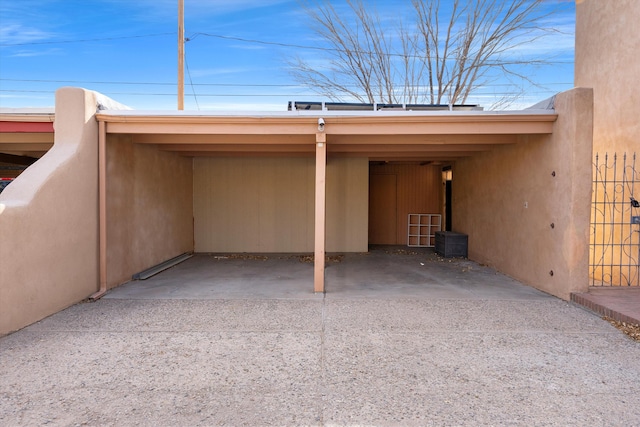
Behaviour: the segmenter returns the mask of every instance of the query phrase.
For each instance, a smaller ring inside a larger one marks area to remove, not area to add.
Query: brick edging
[[[570,293],[570,301],[599,315],[610,318],[616,321],[634,324],[640,324],[640,319],[636,319],[630,316],[626,315],[590,300],[587,296],[589,294],[579,293]]]

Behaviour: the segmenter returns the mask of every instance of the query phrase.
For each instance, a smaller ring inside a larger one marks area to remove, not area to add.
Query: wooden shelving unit
[[[410,247],[435,247],[435,233],[441,231],[441,225],[442,218],[440,214],[408,214],[408,228],[407,245]]]

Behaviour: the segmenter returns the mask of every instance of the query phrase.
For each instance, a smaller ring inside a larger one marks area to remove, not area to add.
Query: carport
[[[579,88],[561,93],[538,108],[504,112],[460,111],[292,111],[277,113],[228,113],[132,111],[101,94],[79,88],[61,88],[56,94],[54,145],[0,194],[0,258],[4,262],[0,274],[0,334],[16,330],[90,296],[98,297],[131,279],[133,275],[185,253],[285,253],[314,255],[313,278],[309,278],[308,290],[325,291],[325,253],[367,253],[370,243],[377,243],[380,223],[393,233],[393,221],[374,222],[370,200],[379,194],[370,176],[396,173],[395,244],[402,244],[405,213],[443,213],[442,168],[449,167],[454,179],[450,199],[453,230],[468,235],[468,257],[526,284],[569,301],[570,293],[587,291],[593,109],[593,91]],[[52,115],[47,115],[46,132],[4,132],[2,144],[26,143],[40,153],[50,145]],[[430,185],[417,185],[411,171],[430,171]],[[1,114],[2,122],[24,122],[19,113]],[[5,154],[24,156],[26,151],[13,151],[3,146]]]
[[[431,168],[438,176],[444,166],[455,166],[461,159],[477,157],[504,147],[537,142],[553,133],[558,114],[554,110],[534,109],[508,112],[456,111],[419,112],[413,111],[303,111],[251,114],[216,114],[197,112],[154,112],[103,110],[98,112],[100,153],[100,267],[101,289],[105,290],[125,282],[135,273],[184,252],[221,253],[314,253],[314,292],[325,291],[325,253],[366,253],[370,241],[369,218],[369,175],[371,167],[396,165]],[[435,198],[440,202],[443,197],[442,182],[437,182]],[[456,189],[459,195],[467,191],[462,182]],[[462,218],[471,212],[455,207]]]

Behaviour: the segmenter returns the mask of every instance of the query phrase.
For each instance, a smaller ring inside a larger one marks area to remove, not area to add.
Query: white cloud
[[[0,26],[0,44],[11,45],[16,45],[36,42],[48,40],[55,35],[50,32],[31,27],[24,26],[19,23],[11,23]]]
[[[255,44],[245,43],[243,44],[237,44],[229,45],[230,50],[231,49],[252,50],[265,50],[269,48],[265,45],[261,45]]]
[[[8,55],[8,57],[21,58],[31,57],[46,56],[55,55],[60,54],[61,50],[57,48],[50,48],[52,49],[40,50],[19,50],[12,54]]]
[[[211,76],[230,75],[256,71],[250,68],[234,67],[220,68],[198,69],[194,69],[190,70],[191,77],[196,78]]]
[[[292,2],[290,0],[190,0],[185,0],[184,4],[185,20],[192,18],[201,19],[234,12],[240,12],[245,10],[270,7],[285,3]],[[177,0],[139,0],[132,2],[129,0],[102,0],[102,2],[115,5],[119,8],[135,9],[140,13],[140,17],[145,17],[152,20],[155,18],[168,16],[173,17],[177,17]]]
[[[537,58],[546,58],[568,53],[573,54],[575,46],[575,38],[573,24],[569,25],[557,26],[548,29],[540,30],[532,34],[526,34],[516,40],[517,45],[509,50],[508,54],[515,54],[529,56],[534,56]]]

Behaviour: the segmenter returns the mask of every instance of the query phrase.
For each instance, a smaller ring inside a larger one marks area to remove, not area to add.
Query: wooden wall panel
[[[313,252],[314,184],[314,161],[308,158],[194,158],[194,227],[196,252]]]
[[[326,247],[326,252],[368,252],[368,206],[369,164],[367,158],[333,158],[329,157],[327,164]]]
[[[386,225],[390,227],[395,227],[396,244],[407,245],[407,218],[409,213],[418,213],[441,214],[442,187],[442,177],[440,167],[431,165],[407,164],[379,164],[371,163],[370,170],[370,175],[396,175],[396,223]],[[371,210],[369,222],[378,223],[382,222],[375,217],[376,212]],[[392,231],[376,231],[375,235],[387,235]],[[370,192],[379,191],[372,185]]]
[[[397,176],[394,174],[372,174],[370,177],[370,185],[369,208],[370,212],[369,231],[369,243],[374,244],[387,244],[395,245],[397,240],[397,231],[395,225],[397,222]]]
[[[315,158],[264,158],[194,158],[194,227],[196,252],[314,252]],[[367,251],[368,189],[368,162],[366,158],[329,158],[327,164],[327,181],[326,250],[330,252],[354,252]]]

